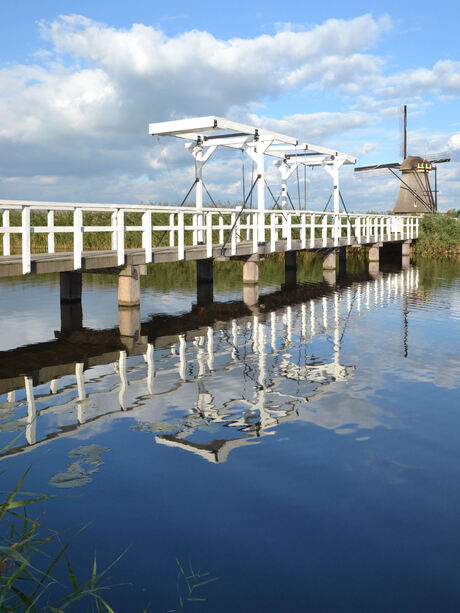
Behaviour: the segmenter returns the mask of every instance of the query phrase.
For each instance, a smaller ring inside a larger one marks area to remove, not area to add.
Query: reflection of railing
[[[37,234],[46,235],[46,254],[56,254],[55,235],[68,235],[73,243],[73,268],[79,271],[82,267],[84,233],[110,235],[110,251],[116,253],[119,267],[125,264],[127,232],[141,237],[142,250],[145,254],[145,263],[151,262],[154,246],[153,233],[169,236],[169,248],[177,248],[176,260],[184,260],[186,245],[197,246],[203,242],[206,250],[202,257],[211,258],[215,247],[223,247],[230,232],[229,250],[228,255],[237,255],[237,245],[246,241],[252,245],[249,252],[258,253],[258,244],[267,241],[270,252],[277,252],[277,242],[283,237],[286,241],[284,250],[325,248],[366,243],[417,239],[419,217],[390,215],[343,213],[321,213],[317,211],[283,210],[267,210],[263,212],[238,208],[219,208],[205,209],[199,214],[195,207],[179,207],[148,205],[123,207],[119,205],[99,204],[38,202],[32,203],[16,201],[0,200],[0,210],[2,217],[0,233],[3,237],[3,256],[11,256],[11,235],[21,235],[21,254],[23,275],[31,272],[32,249],[31,236]],[[84,224],[85,213],[94,213],[110,215],[110,224]],[[67,214],[71,216],[68,225],[55,225],[55,214]],[[32,223],[31,214],[41,212],[46,215],[46,223]],[[127,225],[126,214],[136,214],[140,216],[138,225]],[[11,213],[20,214],[20,225],[11,225]]]
[[[405,295],[418,287],[418,274],[414,269],[397,272],[363,283],[352,284],[341,293],[335,292],[299,305],[240,319],[233,319],[225,326],[208,327],[205,333],[188,342],[184,333],[166,349],[147,343],[144,358],[128,358],[126,352],[122,350],[113,366],[98,367],[104,370],[85,381],[84,363],[75,363],[75,382],[69,382],[69,377],[52,379],[46,392],[41,385],[35,391],[31,376],[24,377],[25,402],[16,403],[16,394],[13,390],[4,395],[10,409],[27,405],[27,416],[8,420],[8,430],[17,430],[26,425],[26,446],[11,449],[8,453],[20,452],[57,436],[62,436],[95,420],[148,404],[149,399],[175,393],[192,381],[199,381],[197,402],[173,432],[156,434],[156,441],[172,446],[182,446],[214,461],[223,461],[230,449],[269,433],[279,422],[295,417],[301,400],[295,395],[282,391],[282,385],[288,378],[309,386],[309,393],[318,396],[329,386],[351,377],[355,367],[341,364],[340,357],[342,339],[351,314],[383,306],[396,297]],[[237,368],[243,368],[242,378],[250,384],[250,398],[244,395],[232,402],[217,400],[203,383],[210,373]],[[198,423],[221,424],[237,434],[223,439],[212,440],[207,444],[189,441]],[[320,337],[330,348],[327,361],[309,353],[301,364],[293,359],[293,346],[305,346],[316,337]],[[40,437],[36,434],[42,416],[54,414],[54,430]],[[277,406],[273,407],[266,399],[277,395]],[[101,403],[101,398],[110,394],[110,402]],[[114,393],[119,407],[114,409]],[[91,398],[97,404],[90,410]],[[143,424],[144,415],[137,418]]]

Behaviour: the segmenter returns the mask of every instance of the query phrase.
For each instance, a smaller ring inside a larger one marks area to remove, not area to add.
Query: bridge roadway
[[[231,245],[213,245],[211,258],[215,260],[225,260],[247,258],[254,255],[265,256],[271,253],[279,253],[309,251],[316,251],[326,256],[332,253],[335,257],[334,250],[344,248],[348,246],[369,246],[390,243],[400,244],[404,242],[395,234],[385,234],[378,237],[374,235],[363,236],[360,244],[354,236],[351,241],[344,237],[339,238],[335,246],[333,238],[327,238],[327,242],[320,238],[316,238],[313,247],[303,248],[300,240],[292,239],[289,245],[287,240],[276,240],[274,249],[267,243],[257,245],[257,250],[254,254],[253,241],[244,241],[237,243],[233,253]],[[37,253],[31,254],[31,272],[36,274],[66,272],[74,271],[74,252],[59,252],[57,253]],[[160,247],[152,249],[151,263],[163,263],[184,261],[197,261],[210,259],[206,245],[184,246],[184,257],[180,258],[178,247]],[[82,251],[80,272],[100,271],[120,268],[117,250],[112,250]],[[22,256],[17,254],[12,256],[0,256],[0,277],[22,276]],[[125,265],[137,266],[147,264],[145,249],[125,249]],[[329,261],[331,269],[336,267]]]

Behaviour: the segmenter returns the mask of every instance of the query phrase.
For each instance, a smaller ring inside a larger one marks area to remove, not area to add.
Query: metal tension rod
[[[179,206],[179,208],[182,207],[185,202],[196,184],[198,181],[198,179],[195,179],[183,200]],[[166,234],[167,234],[168,230],[165,230],[159,240],[155,247],[155,248],[159,246],[163,239]]]
[[[255,186],[261,177],[261,176],[259,173],[252,185],[250,190],[236,218],[234,223],[227,236],[221,249],[221,255],[224,255],[225,248],[232,233],[245,207],[245,206],[251,195]]]
[[[415,191],[400,177],[390,168],[389,169],[390,171],[406,188],[420,203],[426,207],[427,203],[417,195]]]

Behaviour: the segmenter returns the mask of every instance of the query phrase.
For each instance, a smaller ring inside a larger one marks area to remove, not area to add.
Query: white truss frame
[[[263,219],[265,208],[265,177],[264,158],[266,154],[279,159],[274,164],[280,169],[282,186],[282,207],[287,208],[287,181],[298,165],[313,166],[322,166],[333,177],[334,193],[334,213],[340,213],[339,170],[343,164],[356,164],[356,158],[329,148],[308,143],[299,144],[298,139],[263,128],[232,121],[218,116],[207,116],[148,124],[150,135],[177,137],[189,141],[184,145],[192,154],[195,160],[196,208],[199,214],[198,225],[202,227],[203,207],[203,192],[202,171],[204,165],[219,146],[245,151],[256,164],[257,174],[257,207],[260,219],[259,228],[259,242],[263,242]],[[198,242],[202,243],[204,239],[203,231],[199,230]]]

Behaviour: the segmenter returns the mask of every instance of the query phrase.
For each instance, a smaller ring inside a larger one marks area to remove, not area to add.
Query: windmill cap
[[[401,171],[410,170],[416,170],[418,165],[424,162],[423,158],[418,156],[409,156],[401,163],[400,168]]]

